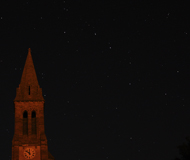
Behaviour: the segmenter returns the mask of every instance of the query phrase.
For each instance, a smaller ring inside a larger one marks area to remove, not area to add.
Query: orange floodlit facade
[[[31,50],[29,47],[28,53],[23,71],[21,79],[19,86],[16,90],[16,96],[14,100],[15,116],[15,125],[14,134],[12,142],[12,160],[26,160],[30,159],[35,160],[55,160],[48,150],[48,146],[47,139],[45,134],[44,121],[44,99],[42,94],[42,90],[39,85],[36,74],[31,54]]]

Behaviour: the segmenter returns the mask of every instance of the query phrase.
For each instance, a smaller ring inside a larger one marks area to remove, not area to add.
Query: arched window
[[[31,120],[32,126],[32,134],[36,134],[36,112],[34,111],[32,111],[32,122]]]
[[[23,116],[23,135],[27,135],[28,133],[28,115],[27,111],[24,111]]]

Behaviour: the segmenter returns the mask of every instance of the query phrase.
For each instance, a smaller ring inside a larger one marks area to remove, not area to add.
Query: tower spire
[[[14,134],[12,142],[12,160],[24,160],[28,159],[41,160],[55,160],[53,156],[50,153],[48,149],[47,136],[46,138],[44,123],[44,99],[42,95],[42,90],[39,85],[38,82],[33,62],[31,54],[31,49],[29,48],[21,79],[19,86],[16,91],[16,97],[14,100],[15,117],[15,121]]]
[[[20,84],[16,91],[16,99],[15,97],[14,101],[44,101],[44,99],[42,95],[42,90],[39,85],[37,78],[36,73],[33,62],[31,53],[31,49],[29,47],[28,52],[28,54],[26,60],[22,75],[21,79]]]

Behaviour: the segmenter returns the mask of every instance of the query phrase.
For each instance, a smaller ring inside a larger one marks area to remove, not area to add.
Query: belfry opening
[[[32,127],[32,134],[36,134],[36,112],[34,111],[32,111],[32,121],[31,119]]]
[[[27,111],[24,111],[23,116],[23,135],[28,135],[28,115]]]

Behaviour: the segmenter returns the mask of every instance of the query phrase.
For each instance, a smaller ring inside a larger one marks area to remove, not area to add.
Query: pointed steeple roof
[[[29,47],[28,52],[28,54],[26,60],[22,75],[19,87],[17,89],[16,93],[16,97],[14,101],[44,101],[44,99],[42,95],[42,90],[39,85],[36,74],[32,58],[31,54],[31,50]]]
[[[34,66],[31,54],[31,50],[29,47],[28,52],[28,54],[26,60],[24,68],[21,79],[20,85],[25,83],[29,83],[38,84],[38,82]]]

